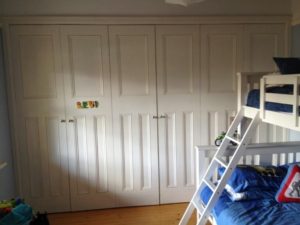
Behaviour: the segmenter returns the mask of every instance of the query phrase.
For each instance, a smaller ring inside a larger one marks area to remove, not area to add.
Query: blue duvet
[[[269,102],[266,102],[265,105],[266,110],[269,110],[283,112],[292,112],[293,108],[292,105]],[[254,89],[249,92],[247,100],[247,106],[258,108],[260,107],[260,90],[256,89]],[[277,87],[270,87],[266,89],[266,92],[271,93],[290,94],[294,93],[293,92],[293,86],[291,85],[283,85],[285,86]]]
[[[231,201],[226,191],[224,191],[220,198],[217,202],[212,212],[216,221],[218,225],[300,225],[300,203],[278,203],[275,199],[275,193],[277,192],[271,190],[269,193],[265,191],[265,195],[263,198],[254,200],[248,200],[236,202]],[[210,188],[206,188],[202,191],[201,196],[203,202],[207,202],[211,194]]]

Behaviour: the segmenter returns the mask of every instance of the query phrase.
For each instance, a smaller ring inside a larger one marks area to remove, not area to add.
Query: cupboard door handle
[[[69,123],[74,123],[74,121],[75,120],[71,119],[70,118]]]
[[[59,122],[64,123],[67,121],[65,119],[60,119],[62,120]]]
[[[160,118],[167,118],[167,115],[160,115],[159,119]]]
[[[157,116],[153,116],[153,119],[159,119],[159,117]]]

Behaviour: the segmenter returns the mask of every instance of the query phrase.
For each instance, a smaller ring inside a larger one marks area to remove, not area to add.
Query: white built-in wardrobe
[[[194,146],[211,144],[219,132],[225,130],[236,109],[236,71],[271,71],[276,69],[272,60],[272,56],[283,56],[288,54],[289,17],[266,17],[155,18],[36,18],[6,18],[4,22],[7,76],[12,118],[15,164],[19,194],[37,210],[60,211],[95,209],[114,207],[170,203],[189,201],[195,187]],[[90,100],[99,102],[99,107],[90,109],[77,109],[76,102]]]

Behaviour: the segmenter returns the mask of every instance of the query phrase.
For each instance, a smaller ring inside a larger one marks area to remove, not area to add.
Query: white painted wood
[[[237,25],[209,25],[201,27],[201,145],[214,144],[215,138],[219,135],[221,131],[226,131],[231,123],[231,118],[236,114],[236,101],[237,97],[236,92],[236,78],[235,74],[242,69],[243,45],[243,26]]]
[[[237,82],[238,80],[237,87],[237,95],[238,103],[237,101],[238,109],[240,109],[244,104],[245,106],[246,102],[249,91],[255,88],[260,88],[260,79],[265,75],[270,74],[270,72],[238,72],[237,75]]]
[[[160,170],[160,203],[171,203],[188,201],[192,196],[195,186],[195,165],[193,148],[200,140],[200,97],[199,52],[199,33],[198,26],[178,26],[157,26],[156,38],[157,48],[157,78],[158,100],[159,148]]]
[[[73,210],[143,204],[157,204],[158,182],[157,124],[152,116],[157,116],[156,105],[158,97],[158,116],[168,114],[168,119],[159,118],[159,127],[165,127],[159,132],[159,136],[167,131],[170,135],[160,139],[168,142],[173,150],[179,146],[184,146],[184,151],[180,152],[170,151],[168,165],[170,185],[175,186],[173,194],[168,194],[165,199],[173,199],[172,201],[183,201],[195,184],[193,170],[194,164],[188,162],[195,154],[190,150],[192,145],[211,143],[221,130],[226,130],[235,112],[234,98],[235,86],[235,73],[240,67],[241,52],[240,47],[243,23],[278,23],[283,29],[287,28],[288,17],[142,17],[136,18],[128,17],[12,17],[3,19],[7,31],[11,31],[12,39],[7,35],[13,57],[8,57],[12,65],[8,67],[12,76],[8,76],[8,82],[12,81],[10,97],[14,106],[16,127],[13,137],[17,140],[16,149],[16,159],[18,158],[20,193],[26,197],[30,186],[40,181],[48,171],[43,161],[34,163],[32,168],[22,162],[25,155],[34,155],[31,159],[45,157],[65,165],[70,160],[69,168],[74,176],[70,176]],[[59,177],[68,177],[66,167],[62,165],[63,169],[53,170],[49,176],[52,183],[43,185],[52,190],[51,195],[58,195],[60,188],[56,184]],[[157,48],[154,44],[154,26],[111,26],[110,46],[107,40],[106,25],[101,26],[88,24],[174,24],[157,28]],[[112,84],[114,117],[114,133],[112,136],[111,117],[111,106],[109,102],[109,71],[108,48],[111,49]],[[83,111],[75,109],[75,101],[99,99],[100,109]],[[56,197],[48,209],[42,201],[37,202],[43,206],[35,208],[51,211],[63,211],[68,208],[66,199],[62,200],[63,204],[56,205]],[[157,67],[158,79],[172,75],[168,82],[158,82],[158,94],[156,97],[155,51],[157,51]],[[43,166],[44,170],[37,170],[37,176],[28,181],[24,181],[23,173],[28,174]],[[200,45],[197,24],[240,24],[241,25],[203,25]],[[280,137],[285,131],[275,129],[269,130],[270,138]],[[112,150],[112,138],[116,138],[117,152],[115,165]],[[49,156],[39,151],[41,145],[53,150]],[[114,184],[120,194],[120,204],[114,201]],[[203,111],[199,110],[199,92],[201,88]],[[66,149],[66,133],[67,129],[69,155],[65,157]],[[180,186],[187,190],[186,194],[177,194]],[[31,152],[25,152],[26,140],[30,144]],[[220,71],[226,72],[226,79],[219,78]],[[89,200],[95,197],[101,201],[90,204]],[[42,193],[43,189],[36,185],[36,194]],[[63,179],[62,186],[66,187],[69,179]],[[197,76],[200,66],[202,82]],[[210,64],[211,60],[215,60],[219,66]],[[216,47],[218,43],[222,46],[220,52]],[[22,50],[18,49],[20,37]],[[40,135],[39,141],[32,137]],[[51,144],[45,144],[47,139],[51,140]],[[144,85],[133,85],[133,81]],[[64,24],[84,24],[70,26]],[[179,74],[191,74],[183,77]],[[94,159],[98,153],[98,162]],[[202,123],[198,122],[201,114]],[[59,122],[66,119],[66,124]],[[217,43],[210,46],[208,42]],[[223,85],[217,84],[220,79]],[[29,24],[45,24],[33,26]],[[159,85],[166,84],[162,89]],[[175,24],[185,24],[181,27]],[[159,92],[166,89],[166,93]],[[160,44],[165,50],[158,47]],[[186,157],[183,161],[180,156]],[[23,26],[15,24],[28,24]],[[71,118],[75,123],[69,122]],[[163,159],[162,165],[167,161]],[[50,24],[62,24],[58,26]]]
[[[15,131],[19,148],[17,150],[19,170],[21,196],[37,210],[53,212],[58,211],[66,211],[70,210],[69,199],[68,162],[66,135],[66,124],[60,121],[65,119],[63,81],[60,48],[59,30],[58,26],[15,26],[11,28],[11,37],[12,59],[15,65],[12,70],[15,96],[16,96],[16,114],[15,121],[16,127]]]
[[[299,154],[299,142],[280,142],[276,143],[252,144],[247,145],[246,151],[243,152],[243,156],[247,156],[259,158],[257,161],[248,161],[247,165],[273,165],[275,166],[287,163],[298,162],[296,155]],[[196,146],[195,149],[199,153],[195,155],[199,157],[196,158],[196,162],[200,163],[205,162],[202,168],[207,168],[207,167],[211,161],[217,150],[217,146]],[[291,161],[281,160],[282,161],[277,160],[277,157],[273,157],[281,154],[288,154],[294,157],[290,157]],[[229,156],[233,154],[233,149],[229,148],[224,152],[224,155]],[[198,178],[196,179],[200,182],[205,170],[200,170],[199,175],[200,179]]]
[[[244,158],[252,158],[250,161],[242,163],[248,165],[272,165],[276,166],[289,163],[299,162],[299,158],[297,158],[297,154],[299,154],[299,146],[300,142],[284,142],[280,143],[252,144],[247,146],[245,151],[241,152]],[[203,168],[207,168],[212,161],[213,163],[218,151],[218,148],[214,146],[196,146],[196,160],[197,164],[204,164]],[[224,154],[226,157],[231,156],[236,153],[235,147],[230,147],[225,149]],[[205,170],[201,170],[196,174],[198,174],[197,181],[198,181],[197,185],[200,187],[201,178],[203,177]],[[202,224],[204,220],[200,220],[201,216],[198,210],[198,219],[197,224]],[[181,224],[186,224],[188,219],[184,218],[181,220]],[[209,219],[213,219],[211,214]],[[205,210],[201,210],[204,214]],[[258,160],[253,160],[255,157]],[[199,201],[201,202],[201,200],[196,200]]]
[[[218,148],[213,158],[199,184],[193,196],[191,201],[182,218],[179,223],[181,225],[186,225],[194,209],[196,209],[199,216],[197,224],[202,225],[206,224],[208,218],[216,202],[223,191],[228,179],[231,175],[237,164],[240,160],[253,134],[256,130],[257,126],[260,121],[258,108],[254,111],[256,111],[252,117],[250,117],[251,121],[240,141],[236,141],[233,135],[238,127],[243,122],[245,115],[245,111],[243,107],[239,111],[237,115],[230,126],[228,131],[223,140],[221,144]],[[207,185],[213,193],[209,198],[207,203],[201,207],[201,200],[200,195],[202,191]],[[233,151],[231,159],[227,161],[223,161],[224,154],[230,146],[230,141],[234,140],[237,144],[236,148]],[[214,174],[220,166],[226,167],[223,174],[220,178],[218,183],[215,184]]]
[[[146,205],[159,204],[158,169],[157,134],[157,120],[152,118],[156,115],[156,85],[155,62],[155,26],[132,26],[111,26],[109,29],[112,84],[113,124],[114,130],[115,170],[116,175],[115,180],[117,187],[116,193],[118,197],[118,206]]]
[[[299,131],[299,115],[298,110],[300,98],[298,94],[299,75],[295,74],[291,75],[277,75],[271,74],[263,75],[263,73],[259,73],[255,72],[253,73],[247,72],[249,73],[238,73],[239,80],[239,86],[238,94],[240,102],[239,105],[242,105],[246,103],[246,98],[243,104],[242,96],[246,96],[246,91],[240,88],[248,86],[248,80],[258,80],[261,76],[260,83],[260,116],[263,121],[267,123],[272,124],[272,126],[264,126],[262,130],[262,128],[258,129],[258,134],[255,140],[262,140],[262,138],[268,139],[274,141],[287,141],[289,137],[289,133],[288,129]],[[282,94],[266,93],[266,87],[274,84],[279,85],[285,84],[289,85],[293,85],[294,92],[292,95]],[[266,110],[264,106],[267,101],[275,102],[292,105],[293,107],[293,113],[278,112]],[[251,113],[253,109],[250,107],[245,107],[246,113]]]
[[[256,24],[254,25],[245,25],[244,34],[244,60],[243,71],[252,72],[271,71],[273,72],[278,70],[273,60],[273,57],[278,56],[285,56],[287,52],[286,46],[287,40],[286,28],[280,24],[272,24],[267,25],[261,24]],[[268,125],[264,123],[260,123],[258,130],[258,134],[254,140],[254,142],[262,143],[265,142],[275,142],[278,141],[271,136],[267,135],[272,132],[276,129],[283,129],[278,127],[276,128],[272,125]]]
[[[284,104],[288,104],[292,102],[294,100],[294,96],[286,94],[278,94],[270,93],[266,93],[265,101],[271,102],[275,102]],[[296,101],[298,102],[298,97],[297,95]]]
[[[108,35],[108,26],[90,25],[81,26],[79,25],[61,26],[61,31],[63,58],[66,110],[69,162],[71,207],[72,211],[94,209],[116,207],[115,194],[114,161],[113,151],[111,98]],[[98,108],[86,109],[78,109],[75,103],[84,101],[96,101],[100,104]]]
[[[244,105],[246,104],[249,91],[255,88],[260,88],[261,82],[260,84],[260,80],[265,74],[269,74],[271,72],[244,72],[240,73],[241,72],[237,73],[238,81],[238,88],[237,92],[238,100],[238,109],[239,109]],[[268,135],[267,131],[267,125],[261,123],[258,127],[255,137],[253,137],[253,142],[262,142],[266,140]],[[244,130],[243,126],[246,126],[242,124],[241,131],[243,134]],[[245,111],[246,115],[251,108],[250,107]]]
[[[267,25],[245,25],[244,41],[245,55],[245,59],[243,67],[244,71],[250,72],[273,71],[278,71],[278,70],[273,60],[273,57],[286,55],[285,43],[286,43],[285,27],[279,24]]]

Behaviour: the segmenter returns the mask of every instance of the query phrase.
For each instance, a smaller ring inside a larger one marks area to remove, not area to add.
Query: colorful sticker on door
[[[79,100],[76,104],[76,107],[79,109],[85,109],[98,108],[99,106],[99,105],[98,101],[83,101],[79,102]]]

